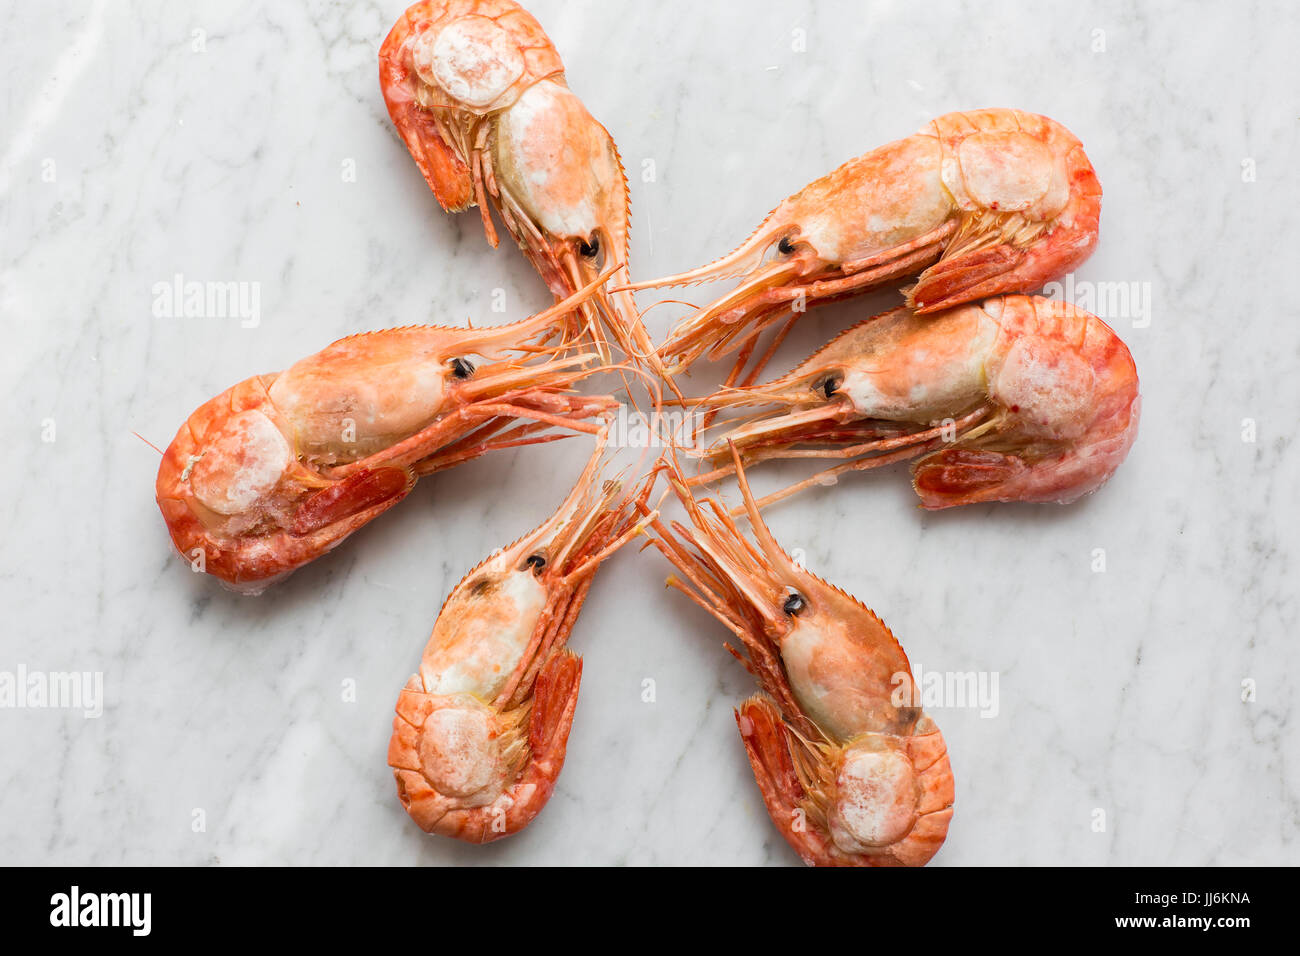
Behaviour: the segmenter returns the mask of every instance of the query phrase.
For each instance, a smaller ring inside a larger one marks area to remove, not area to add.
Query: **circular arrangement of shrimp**
[[[799,566],[771,536],[759,509],[835,475],[907,460],[922,507],[936,509],[987,501],[1070,502],[1105,483],[1135,441],[1140,401],[1131,353],[1101,319],[1073,306],[1027,294],[1079,266],[1097,244],[1101,188],[1080,142],[1057,121],[1007,108],[949,114],[846,163],[782,202],[736,250],[691,272],[633,284],[629,273],[628,184],[612,137],[568,87],[559,55],[535,18],[511,0],[426,0],[408,8],[379,50],[381,89],[394,124],[441,206],[450,213],[478,205],[488,243],[498,244],[494,212],[557,299],[555,308],[491,329],[413,326],[346,337],[279,373],[251,377],[197,408],[165,452],[156,482],[156,499],[180,557],[232,588],[253,594],[328,551],[408,495],[417,478],[488,453],[584,432],[596,437],[592,458],[554,515],[471,570],[445,600],[415,673],[399,692],[388,755],[401,803],[422,830],[481,844],[521,830],[544,808],[563,765],[583,664],[565,645],[600,565],[633,538],[643,537],[676,571],[667,582],[713,616],[760,691],[735,711],[742,740],[772,822],[804,861],[819,865],[924,865],[945,841],[953,811],[954,779],[940,728],[897,687],[913,677],[902,645],[866,605]],[[721,437],[700,450],[674,445],[633,482],[601,479],[614,396],[577,393],[578,382],[611,370],[661,383],[710,423],[723,414]],[[861,320],[782,376],[759,382],[764,366],[805,308],[908,280],[903,307]],[[633,291],[731,278],[736,288],[681,320],[657,348],[643,326]],[[763,499],[752,496],[745,471],[768,459],[829,459],[823,471]],[[735,353],[734,366],[713,394],[686,401],[672,379],[695,362]],[[744,498],[736,512],[695,490],[729,477]],[[661,479],[688,519],[666,522],[650,501]]]

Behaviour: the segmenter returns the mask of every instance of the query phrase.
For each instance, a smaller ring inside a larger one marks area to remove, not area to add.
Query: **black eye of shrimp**
[[[475,370],[474,365],[466,359],[459,357],[455,357],[449,362],[449,366],[453,375],[456,379],[463,380],[469,378]]]
[[[783,237],[778,244],[778,252],[783,255],[791,255],[795,250],[795,246],[789,237]]]
[[[793,617],[806,607],[806,599],[796,591],[789,594],[786,599],[783,605],[783,609],[786,614]]]
[[[592,233],[588,240],[580,240],[579,245],[579,251],[582,256],[586,258],[593,259],[598,255],[600,248],[600,242],[597,233]]]
[[[532,568],[535,574],[539,573],[546,567],[547,563],[546,557],[541,554],[533,554],[526,559],[524,567]]]
[[[837,373],[827,376],[817,381],[812,387],[814,392],[821,394],[828,400],[832,399],[837,393],[843,382],[843,376]]]

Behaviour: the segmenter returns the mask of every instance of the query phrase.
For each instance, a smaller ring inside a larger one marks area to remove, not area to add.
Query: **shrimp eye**
[[[541,553],[531,555],[527,558],[524,564],[525,567],[533,569],[534,573],[538,574],[546,567],[547,563],[546,557]]]
[[[472,375],[475,370],[474,365],[466,359],[459,357],[450,360],[449,365],[452,374],[456,379],[461,380],[467,379]]]
[[[834,397],[843,383],[843,376],[839,373],[833,373],[822,378],[815,382],[812,387],[813,391],[822,395],[828,400]]]
[[[783,609],[786,614],[793,617],[806,607],[806,600],[801,594],[796,591],[792,591],[787,597],[783,605]]]
[[[594,231],[588,239],[579,241],[579,251],[582,256],[586,258],[593,259],[599,254],[600,246],[599,237]]]
[[[794,244],[789,237],[783,237],[778,244],[778,252],[784,255],[791,255],[795,250]]]

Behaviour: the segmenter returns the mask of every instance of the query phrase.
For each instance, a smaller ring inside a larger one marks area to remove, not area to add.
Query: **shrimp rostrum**
[[[619,268],[620,281],[626,281],[629,243],[629,196],[624,170],[611,136],[567,86],[561,59],[537,20],[512,0],[429,0],[411,5],[393,27],[379,53],[381,87],[391,118],[442,208],[455,213],[477,204],[489,243],[498,241],[488,206],[496,208],[505,226],[559,300],[587,283],[605,263]],[[624,352],[658,361],[630,293],[601,291],[582,307],[583,326],[604,357],[606,327]]]
[[[596,434],[600,425],[586,420],[618,406],[614,397],[577,394],[571,386],[594,371],[592,354],[570,354],[561,346],[545,346],[579,298],[592,292],[595,282],[564,303],[521,322],[482,329],[415,326],[351,335],[279,373],[255,376],[219,394],[189,416],[164,454],[156,480],[156,499],[180,557],[234,589],[253,594],[341,543],[346,537],[406,497],[418,478],[499,449],[552,440],[573,431]]]
[[[445,600],[418,668],[399,695],[388,754],[402,804],[422,830],[475,843],[485,843],[516,832],[533,820],[549,799],[564,761],[582,670],[582,661],[565,647],[599,565],[640,531],[655,512],[641,515],[650,483],[633,499],[617,481],[597,485],[604,435],[572,493],[548,521],[471,570]]]
[[[946,838],[954,800],[953,776],[943,737],[934,722],[916,706],[908,657],[884,623],[862,603],[799,566],[778,544],[761,518],[737,457],[737,475],[754,535],[754,543],[742,535],[726,508],[713,499],[695,502],[675,465],[664,465],[674,490],[688,512],[691,526],[654,520],[652,542],[680,572],[667,582],[713,615],[736,639],[728,647],[757,680],[763,692],[740,705],[736,718],[751,766],[772,822],[805,862],[814,865],[923,865],[933,857]]]
[[[1138,376],[1129,349],[1101,319],[1068,303],[1032,296],[1005,296],[924,316],[904,307],[864,321],[837,337],[786,375],[764,385],[724,389],[701,401],[710,410],[768,406],[745,420],[724,422],[725,434],[702,453],[716,468],[691,480],[702,484],[732,472],[732,445],[747,464],[770,459],[840,459],[842,463],[759,501],[762,506],[843,473],[915,458],[912,482],[924,508],[936,509],[987,501],[1070,502],[1104,484],[1125,458],[1136,436],[1140,405]]]
[[[680,322],[659,350],[664,360],[681,369],[705,355],[713,359],[753,342],[763,328],[785,317],[793,318],[807,306],[843,299],[919,273],[905,301],[922,314],[999,294],[1031,292],[1082,263],[1096,246],[1102,189],[1078,138],[1049,118],[1006,108],[941,115],[914,135],[879,148],[850,161],[783,201],[739,248],[708,266],[662,279],[636,283],[635,290],[741,277],[739,286]]]

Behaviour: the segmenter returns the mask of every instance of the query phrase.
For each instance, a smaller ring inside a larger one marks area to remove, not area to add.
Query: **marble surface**
[[[490,297],[503,288],[511,320],[548,304],[546,290],[513,248],[487,249],[476,214],[442,215],[391,127],[376,83],[376,50],[404,3],[160,3],[8,4],[0,15],[3,56],[0,295],[5,441],[14,459],[0,475],[1,671],[100,673],[103,709],[0,708],[0,861],[13,863],[580,864],[797,864],[759,801],[730,710],[753,689],[710,620],[662,585],[668,567],[655,553],[622,552],[601,574],[571,640],[587,665],[566,767],[550,805],[524,834],[482,849],[422,835],[400,809],[385,759],[392,709],[447,592],[473,564],[550,513],[588,452],[581,440],[507,453],[425,481],[404,505],[258,599],[230,594],[176,560],[152,497],[158,455],[132,432],[162,447],[193,408],[239,379],[283,367],[349,332],[415,322],[498,322]],[[997,715],[966,707],[931,708],[949,743],[957,786],[956,817],[935,864],[1259,864],[1297,861],[1300,813],[1296,552],[1300,318],[1291,284],[1297,206],[1297,13],[1286,4],[1076,3],[1028,4],[535,2],[530,5],[564,56],[571,86],[614,134],[632,177],[633,273],[641,279],[696,265],[732,248],[778,200],[850,156],[909,133],[938,113],[996,104],[1051,114],[1082,138],[1105,186],[1101,242],[1073,291],[1121,282],[1139,294],[1111,323],[1133,350],[1145,394],[1141,432],[1130,458],[1103,490],[1073,506],[982,506],[930,516],[917,509],[902,469],[842,481],[772,510],[775,535],[814,569],[876,608],[923,670],[997,675]],[[157,317],[155,286],[176,277],[258,283],[257,319]],[[814,312],[777,360],[784,366],[893,295]],[[796,474],[772,468],[754,476],[764,490]],[[649,313],[656,338],[681,309]]]

